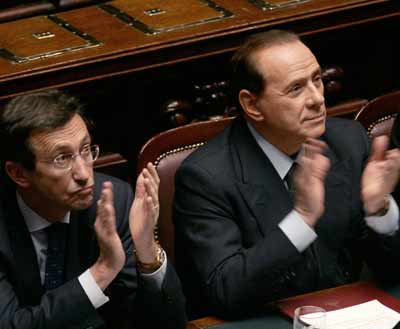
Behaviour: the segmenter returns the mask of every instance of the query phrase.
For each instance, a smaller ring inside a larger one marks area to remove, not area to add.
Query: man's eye
[[[87,159],[91,157],[92,157],[92,155],[91,146],[89,145],[84,147],[83,147],[80,152],[80,154],[83,158]]]
[[[59,164],[62,164],[68,162],[72,157],[72,155],[70,154],[61,154],[57,156],[54,161]]]
[[[80,154],[85,155],[89,154],[91,151],[91,147],[92,146],[88,145],[86,146],[85,146],[81,149]]]
[[[315,81],[313,82],[318,82],[318,83],[322,82],[321,76],[316,76],[313,80]]]
[[[297,92],[302,89],[301,85],[297,84],[295,85],[290,88],[290,92]]]

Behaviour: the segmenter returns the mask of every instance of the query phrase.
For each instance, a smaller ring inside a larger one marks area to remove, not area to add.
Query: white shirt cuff
[[[365,219],[367,225],[373,230],[377,233],[387,235],[393,235],[399,228],[399,209],[397,204],[393,197],[389,195],[389,207],[388,211],[385,215],[381,216],[366,216]]]
[[[166,274],[167,266],[167,257],[165,252],[163,249],[164,257],[164,261],[161,266],[157,270],[152,273],[141,273],[140,275],[142,276],[143,280],[147,282],[148,284],[153,285],[159,290],[161,290],[163,281]]]
[[[317,237],[317,235],[313,229],[308,225],[305,222],[297,211],[293,210],[279,223],[279,227],[293,244],[299,252],[303,252]]]
[[[103,292],[96,282],[92,275],[90,271],[90,269],[88,269],[82,274],[78,277],[78,279],[82,287],[90,301],[94,307],[96,309],[100,307],[110,300],[109,299]]]

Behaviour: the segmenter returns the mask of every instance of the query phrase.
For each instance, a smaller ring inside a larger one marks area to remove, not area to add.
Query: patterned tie
[[[64,283],[64,273],[65,255],[66,245],[67,231],[68,225],[64,223],[56,223],[47,227],[45,230],[47,234],[48,243],[47,252],[46,265],[44,287],[46,291],[54,289],[58,287]]]

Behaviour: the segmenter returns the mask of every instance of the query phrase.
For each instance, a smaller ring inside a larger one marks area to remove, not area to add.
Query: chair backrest
[[[174,263],[175,259],[174,248],[174,228],[172,218],[172,207],[174,192],[174,178],[177,169],[185,158],[196,149],[206,143],[206,141],[220,133],[234,118],[227,118],[214,121],[207,121],[195,123],[169,130],[161,133],[150,139],[143,147],[140,152],[138,162],[138,173],[142,170],[148,162],[152,162],[156,166],[160,179],[159,195],[160,207],[160,215],[156,231],[156,237],[167,253],[169,261]]]
[[[94,164],[94,170],[99,172],[113,176],[129,182],[131,181],[131,176],[129,175],[129,171],[128,160],[124,158],[121,154],[117,153],[104,153],[106,154],[101,154]]]
[[[391,93],[380,96],[370,101],[365,105],[362,108],[357,114],[355,118],[357,120],[367,129],[368,135],[372,138],[381,135],[390,135],[391,130],[395,119],[397,115],[400,111],[400,90]]]

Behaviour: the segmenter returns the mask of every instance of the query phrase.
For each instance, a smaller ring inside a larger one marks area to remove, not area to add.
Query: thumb
[[[135,198],[144,198],[144,197],[146,193],[144,181],[145,179],[142,171],[139,176],[136,183],[135,194]]]
[[[313,174],[322,181],[324,180],[330,168],[330,160],[326,157],[321,154],[317,154],[314,159],[312,163],[313,167]]]
[[[385,153],[389,146],[389,140],[388,136],[384,135],[374,138],[374,139],[372,143],[372,147],[370,157],[370,161],[377,160],[383,160],[385,156]]]

